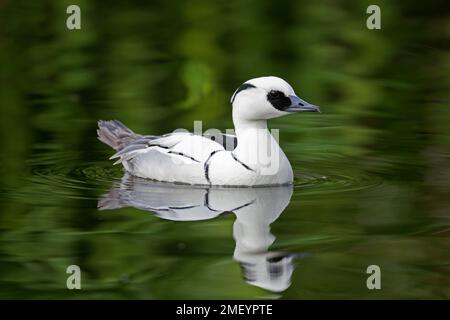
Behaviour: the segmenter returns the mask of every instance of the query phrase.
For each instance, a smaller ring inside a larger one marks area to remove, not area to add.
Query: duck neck
[[[237,146],[233,152],[234,155],[241,161],[251,164],[260,164],[263,162],[267,162],[268,158],[263,161],[262,162],[261,157],[266,158],[274,151],[280,149],[275,139],[273,138],[268,129],[266,120],[247,120],[233,117],[233,122],[235,127],[235,131],[237,139]]]
[[[268,133],[267,121],[265,120],[249,120],[239,119],[233,118],[233,122],[235,129],[236,135],[238,140],[238,142],[241,137],[243,139],[248,136],[248,132],[255,131],[267,132]]]

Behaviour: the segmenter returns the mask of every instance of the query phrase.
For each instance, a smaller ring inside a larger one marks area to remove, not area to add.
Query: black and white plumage
[[[160,181],[199,185],[252,186],[261,186],[291,184],[293,180],[292,168],[285,154],[267,128],[267,120],[296,112],[318,112],[319,108],[297,97],[291,86],[285,80],[275,77],[262,77],[247,81],[236,90],[231,99],[233,110],[233,119],[236,135],[225,135],[205,136],[184,132],[176,132],[160,136],[136,134],[118,121],[99,121],[98,137],[102,141],[118,151],[111,158],[122,164],[128,173],[136,176]]]

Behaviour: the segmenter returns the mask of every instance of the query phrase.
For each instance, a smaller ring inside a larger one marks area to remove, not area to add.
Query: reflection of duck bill
[[[291,276],[294,268],[293,261],[296,254],[268,251],[269,246],[274,242],[275,238],[270,232],[270,224],[276,220],[289,203],[292,193],[292,186],[285,186],[258,188],[232,188],[208,187],[177,185],[150,181],[129,175],[125,175],[119,185],[115,187],[99,201],[98,206],[100,210],[116,209],[126,207],[132,207],[153,212],[161,218],[176,221],[187,221],[211,219],[225,212],[232,212],[237,216],[233,229],[233,236],[236,242],[234,257],[242,266],[244,279],[250,284],[274,292],[280,292],[289,287]]]

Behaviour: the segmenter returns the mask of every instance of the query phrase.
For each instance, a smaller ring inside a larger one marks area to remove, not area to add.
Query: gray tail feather
[[[116,150],[120,150],[141,136],[136,134],[119,121],[117,120],[111,120],[107,121],[101,120],[98,123],[98,128],[97,132],[99,140]]]

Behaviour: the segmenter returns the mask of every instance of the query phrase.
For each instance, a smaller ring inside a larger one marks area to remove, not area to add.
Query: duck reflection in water
[[[237,216],[233,226],[233,236],[236,243],[234,258],[242,267],[244,279],[250,284],[274,292],[282,292],[290,286],[294,265],[293,261],[297,254],[268,250],[275,240],[270,231],[270,225],[278,218],[289,203],[293,190],[292,185],[286,186],[251,188],[235,188],[190,186],[153,182],[126,174],[115,187],[99,201],[98,206],[100,210],[116,209],[126,207],[131,207],[152,212],[161,218],[176,221],[192,221],[212,219],[226,212],[232,212]]]

